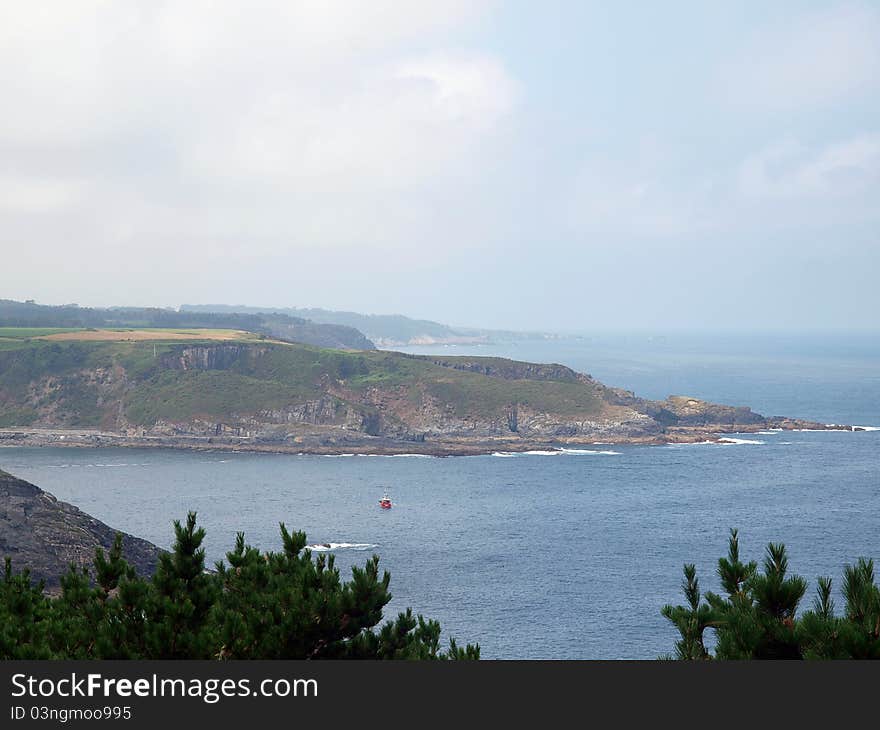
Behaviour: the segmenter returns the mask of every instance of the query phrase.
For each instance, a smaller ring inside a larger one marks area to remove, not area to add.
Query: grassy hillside
[[[228,422],[278,417],[266,413],[301,413],[307,405],[309,418],[323,419],[321,422],[339,423],[360,413],[364,419],[375,418],[380,409],[389,424],[422,423],[427,409],[449,419],[504,419],[513,405],[551,414],[587,418],[602,413],[606,405],[599,389],[578,380],[566,369],[542,371],[540,377],[516,377],[518,371],[510,361],[450,358],[442,364],[431,359],[381,351],[347,352],[278,342],[243,333],[192,331],[180,342],[181,331],[118,331],[119,339],[95,339],[88,330],[58,332],[5,332],[0,345],[0,426],[26,426],[40,423],[79,427],[113,428],[121,424],[149,427],[159,421],[188,422],[194,419]],[[310,415],[320,400],[320,416]],[[528,373],[534,366],[520,365]]]

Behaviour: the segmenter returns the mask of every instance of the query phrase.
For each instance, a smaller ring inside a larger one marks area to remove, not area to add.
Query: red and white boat
[[[379,504],[382,509],[392,509],[392,501],[388,494],[386,489],[382,497],[379,501]]]

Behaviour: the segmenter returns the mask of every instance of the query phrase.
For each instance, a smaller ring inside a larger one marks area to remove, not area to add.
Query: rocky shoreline
[[[302,454],[336,456],[351,454],[386,456],[410,454],[441,457],[484,455],[500,451],[511,452],[548,451],[599,446],[640,445],[663,445],[679,443],[724,442],[725,435],[756,433],[769,430],[790,431],[858,431],[866,429],[858,426],[826,424],[796,419],[767,419],[764,423],[670,428],[659,434],[603,434],[592,439],[576,438],[469,437],[461,436],[427,441],[404,441],[355,433],[300,433],[281,440],[241,436],[206,436],[190,434],[170,435],[136,435],[87,429],[56,429],[34,428],[0,429],[0,447],[59,447],[82,448],[118,447],[125,448],[159,448],[183,450]]]

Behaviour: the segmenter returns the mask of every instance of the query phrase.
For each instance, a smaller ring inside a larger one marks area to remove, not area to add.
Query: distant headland
[[[650,401],[558,364],[536,364],[499,358],[418,356],[390,351],[329,349],[282,339],[265,331],[210,327],[104,327],[0,327],[0,445],[35,445],[160,447],[330,454],[334,453],[459,455],[582,447],[595,444],[651,444],[717,441],[725,434],[777,429],[851,430],[782,416],[765,417],[744,406],[720,405],[682,396]]]

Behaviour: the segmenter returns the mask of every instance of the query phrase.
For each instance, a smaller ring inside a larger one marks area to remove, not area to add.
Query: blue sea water
[[[880,557],[880,431],[861,432],[775,432],[742,436],[742,443],[647,447],[595,445],[573,454],[433,458],[411,457],[332,457],[110,449],[0,449],[0,467],[37,484],[112,525],[167,547],[172,520],[195,508],[207,530],[208,557],[220,560],[239,529],[261,548],[279,548],[278,521],[307,532],[310,542],[358,545],[336,549],[337,564],[345,570],[376,552],[392,575],[393,612],[409,606],[441,621],[446,635],[481,643],[486,658],[652,658],[672,650],[676,634],[658,613],[664,602],[678,602],[682,563],[695,561],[705,588],[715,588],[714,563],[725,550],[728,527],[739,527],[744,554],[759,559],[768,540],[789,545],[791,569],[809,578],[812,591],[818,575],[841,576],[843,566],[861,556]],[[435,350],[447,354],[495,354],[531,360],[560,362],[651,398],[683,393],[725,403],[748,404],[763,413],[793,415],[825,422],[880,426],[880,345],[876,338],[728,338],[607,336]],[[395,509],[380,511],[376,502],[386,484],[395,500]]]

